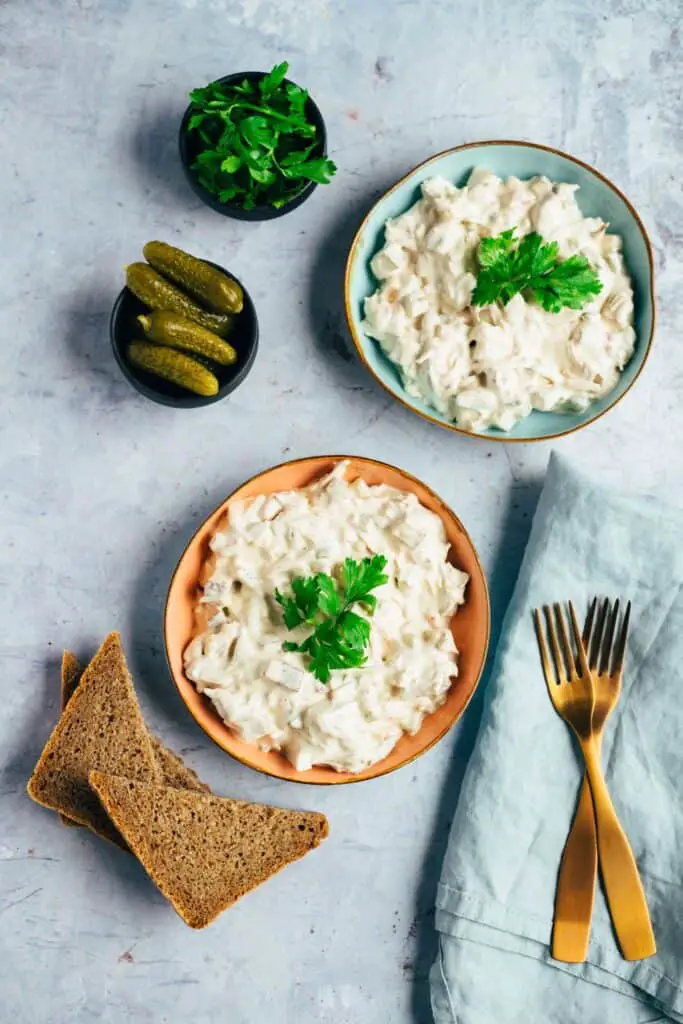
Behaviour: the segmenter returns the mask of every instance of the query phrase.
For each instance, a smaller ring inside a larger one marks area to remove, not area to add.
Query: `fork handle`
[[[570,963],[582,963],[587,958],[594,901],[598,854],[593,801],[587,777],[584,775],[578,805],[562,856],[556,892],[552,941],[552,956],[557,960]]]
[[[619,822],[606,785],[600,762],[599,752],[594,737],[580,740],[594,805],[600,866],[607,900],[612,920],[623,957],[627,960],[639,960],[653,955],[657,951],[645,895],[634,857],[627,838]]]

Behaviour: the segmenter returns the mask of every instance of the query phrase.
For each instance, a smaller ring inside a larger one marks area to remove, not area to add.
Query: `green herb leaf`
[[[289,178],[302,178],[322,184],[327,184],[336,171],[336,166],[332,160],[322,159],[302,161],[304,162],[291,162],[286,165],[281,165],[283,173]]]
[[[203,167],[207,166],[216,167],[221,164],[223,157],[219,152],[212,150],[213,151],[206,150],[199,153],[196,158],[193,167]]]
[[[331,616],[335,616],[339,614],[341,606],[340,598],[336,586],[335,581],[329,576],[320,572],[315,578],[317,582],[319,591],[318,604],[319,609],[325,614]]]
[[[315,147],[316,143],[314,143],[303,149],[305,150],[289,152],[279,159],[280,168],[287,168],[299,164],[304,163],[308,158]]]
[[[360,667],[368,661],[365,652],[369,642],[371,626],[367,619],[350,610],[355,602],[373,610],[377,599],[369,592],[387,582],[389,577],[384,573],[386,558],[380,555],[358,561],[345,559],[340,573],[343,596],[336,582],[330,575],[319,573],[309,578],[297,577],[291,583],[292,597],[275,590],[275,599],[283,609],[283,618],[288,630],[306,624],[315,626],[312,633],[299,645],[289,640],[282,645],[285,650],[303,653],[309,657],[309,670],[322,682],[328,682],[332,670]]]
[[[314,576],[308,578],[298,577],[293,580],[291,586],[293,591],[297,606],[301,613],[303,622],[312,622],[318,607],[320,592],[320,586],[318,578]]]
[[[238,156],[233,154],[224,159],[221,164],[221,170],[229,174],[232,174],[240,168],[242,164],[242,159]]]
[[[584,256],[575,255],[562,262],[559,258],[559,246],[557,242],[546,243],[539,234],[532,232],[518,241],[513,228],[493,238],[482,238],[479,248],[480,272],[471,298],[475,306],[488,305],[500,300],[505,306],[516,293],[529,292],[546,311],[558,312],[564,307],[580,309],[603,289],[595,270]]]
[[[297,605],[296,601],[291,598],[284,596],[277,588],[275,591],[275,599],[283,607],[283,618],[288,629],[294,629],[304,621]],[[290,644],[290,649],[297,649],[295,644],[292,648]]]
[[[232,201],[235,197],[237,193],[237,189],[233,186],[222,189],[218,192],[218,197],[221,203],[228,203]]]
[[[255,115],[246,118],[241,122],[239,127],[242,135],[246,142],[252,147],[258,147],[260,146],[271,147],[277,139],[277,133],[268,122],[265,116],[259,115]]]
[[[509,257],[515,243],[515,230],[511,229],[495,237],[482,238],[479,248],[479,262],[482,269],[497,273],[507,271]]]
[[[559,263],[548,272],[533,282],[535,296],[543,308],[551,312],[556,312],[563,307],[579,309],[594,296],[601,292],[602,285],[596,273],[586,258],[580,255],[574,255],[563,262]]]
[[[383,571],[387,563],[386,557],[382,555],[376,555],[371,558],[366,558],[359,562],[349,559],[344,560],[342,575],[345,591],[345,601],[347,605],[364,600],[370,592],[378,586],[388,582],[388,577]]]
[[[363,652],[369,641],[370,635],[370,625],[368,621],[355,613],[350,611],[346,611],[340,616],[338,625],[339,631],[345,643],[348,647],[362,650]]]
[[[298,117],[303,118],[307,101],[309,96],[308,92],[294,83],[288,83],[285,88],[291,114]]]
[[[260,80],[259,85],[261,95],[264,99],[268,99],[273,95],[283,82],[289,67],[288,62],[283,62],[278,65],[274,66],[270,72]]]
[[[273,171],[253,166],[249,166],[249,173],[254,180],[264,185],[269,185],[276,181],[276,176]]]

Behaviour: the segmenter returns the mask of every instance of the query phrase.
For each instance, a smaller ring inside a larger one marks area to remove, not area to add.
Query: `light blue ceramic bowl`
[[[465,145],[443,152],[422,163],[391,188],[371,209],[356,234],[347,261],[345,281],[345,302],[347,321],[360,358],[377,381],[400,402],[430,421],[463,434],[507,442],[529,442],[559,437],[592,423],[616,404],[630,389],[641,372],[650,350],[654,334],[655,314],[653,253],[644,225],[628,199],[603,175],[575,158],[544,146],[520,142],[492,141]],[[485,167],[504,178],[512,175],[522,179],[542,174],[554,181],[569,182],[581,186],[576,198],[584,215],[600,217],[609,223],[610,231],[622,236],[625,260],[634,285],[636,342],[635,352],[614,390],[583,413],[534,412],[509,432],[491,429],[476,434],[460,429],[424,401],[408,395],[403,386],[398,369],[383,353],[378,343],[365,335],[361,327],[364,299],[375,291],[376,283],[369,266],[371,258],[383,246],[385,221],[407,210],[420,197],[419,186],[428,178],[442,176],[460,186],[465,183],[471,171],[478,166]]]

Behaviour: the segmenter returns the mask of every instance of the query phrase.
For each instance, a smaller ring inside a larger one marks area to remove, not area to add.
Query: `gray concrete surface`
[[[425,975],[434,953],[431,907],[446,835],[477,716],[476,702],[462,727],[420,761],[381,781],[326,791],[270,781],[229,760],[195,727],[171,687],[162,655],[161,610],[172,566],[196,525],[240,480],[287,457],[345,450],[400,464],[438,489],[468,525],[491,579],[497,620],[512,585],[550,447],[489,445],[447,434],[395,405],[349,355],[342,310],[340,271],[355,224],[377,194],[423,157],[469,139],[518,137],[559,146],[597,165],[629,194],[644,216],[658,256],[658,337],[647,372],[621,406],[593,427],[557,444],[617,485],[625,482],[681,502],[683,221],[681,86],[683,67],[677,0],[545,3],[291,0],[4,0],[0,7],[2,405],[0,591],[2,686],[0,722],[0,1023],[35,1024],[150,1022],[157,1024],[426,1024],[430,1019]],[[58,713],[58,658],[65,645],[86,656],[111,627],[122,630],[148,721],[219,793],[326,811],[332,836],[320,850],[249,897],[202,934],[188,931],[132,860],[88,834],[63,827],[25,796],[25,782]],[[155,236],[179,244],[232,268],[252,291],[262,326],[262,349],[250,378],[230,400],[201,411],[171,411],[137,397],[115,367],[106,323],[126,265]],[[176,155],[176,130],[189,88],[234,70],[267,67],[284,57],[324,110],[339,177],[291,216],[262,226],[230,221],[201,206],[183,181]]]

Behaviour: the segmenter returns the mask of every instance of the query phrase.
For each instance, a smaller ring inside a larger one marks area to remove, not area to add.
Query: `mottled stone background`
[[[0,595],[3,688],[0,735],[0,1023],[69,1024],[137,1022],[263,1024],[424,1024],[430,1020],[425,976],[434,951],[431,910],[440,861],[477,715],[475,703],[462,728],[414,765],[374,783],[325,791],[278,783],[231,762],[194,726],[170,686],[161,647],[161,610],[170,572],[189,535],[213,506],[242,479],[286,457],[344,451],[380,457],[423,477],[451,503],[471,531],[491,577],[497,618],[511,588],[550,447],[488,445],[440,431],[394,404],[350,357],[342,312],[340,271],[355,224],[379,192],[426,155],[465,141],[514,136],[555,145],[597,165],[633,198],[649,229],[658,259],[658,338],[647,370],[630,396],[609,417],[558,445],[617,485],[625,482],[683,502],[681,466],[683,344],[682,47],[677,0],[422,2],[299,0],[2,0],[0,11],[2,401]],[[122,629],[147,719],[220,793],[322,810],[331,818],[331,837],[324,847],[243,901],[203,934],[187,930],[132,860],[93,837],[64,827],[25,797],[26,778],[57,716],[57,660],[66,644],[85,656],[115,626]],[[262,348],[250,378],[230,400],[201,411],[172,411],[141,400],[120,375],[108,347],[107,320],[127,262],[137,259],[144,241],[158,236],[232,267],[252,292],[262,325]],[[240,224],[203,208],[183,181],[176,154],[176,130],[189,88],[235,70],[265,68],[287,57],[294,78],[310,88],[326,117],[338,178],[295,213],[271,224]]]

